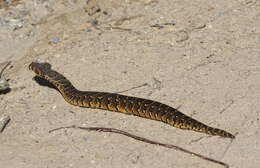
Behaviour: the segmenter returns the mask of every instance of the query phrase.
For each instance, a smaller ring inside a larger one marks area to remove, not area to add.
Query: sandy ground
[[[1,0],[0,7],[0,68],[8,61],[12,61],[11,66],[5,70],[4,74],[10,85],[11,91],[0,95],[0,116],[9,115],[12,119],[0,136],[0,168],[67,168],[71,167],[116,168],[170,168],[207,168],[216,168],[220,166],[177,151],[147,144],[119,135],[107,133],[89,132],[78,130],[62,130],[51,133],[47,131],[58,127],[73,125],[112,127],[165,143],[171,143],[225,162],[233,168],[257,168],[260,164],[260,55],[260,0],[220,0],[216,1],[198,0],[108,0],[104,1],[66,0],[23,0],[7,5]],[[123,94],[155,100],[176,107],[180,106],[181,111],[211,126],[221,128],[237,135],[234,140],[210,136],[196,132],[180,130],[159,122],[107,111],[75,107],[66,103],[57,91],[40,85],[33,80],[34,74],[28,70],[28,65],[39,58],[48,60],[56,70],[64,74],[78,89],[111,92],[123,92]]]

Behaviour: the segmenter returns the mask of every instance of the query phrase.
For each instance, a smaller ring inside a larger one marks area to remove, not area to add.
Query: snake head
[[[32,62],[29,66],[29,70],[32,70],[36,75],[40,77],[44,77],[51,69],[51,65],[50,64],[45,62],[45,63]]]

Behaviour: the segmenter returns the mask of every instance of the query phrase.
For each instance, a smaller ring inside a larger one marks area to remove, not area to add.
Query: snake
[[[234,139],[236,137],[234,135],[226,131],[217,128],[211,127],[201,122],[196,120],[181,112],[178,109],[159,102],[147,99],[142,98],[123,95],[121,94],[105,92],[89,91],[81,91],[75,88],[72,84],[68,79],[58,72],[52,69],[51,64],[44,62],[32,62],[29,66],[29,70],[32,70],[35,74],[37,76],[46,80],[53,85],[62,95],[66,102],[73,105],[88,108],[107,110],[132,115],[138,116],[144,118],[160,121],[170,125],[174,127],[186,130],[190,130],[214,136],[219,136],[221,137]]]

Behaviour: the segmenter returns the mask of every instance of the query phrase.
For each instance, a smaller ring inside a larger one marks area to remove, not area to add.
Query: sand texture
[[[11,88],[0,93],[0,116],[7,116],[11,119],[0,135],[0,168],[153,168],[220,168],[221,166],[177,151],[139,142],[121,135],[70,129],[65,129],[49,133],[49,130],[59,127],[73,125],[117,128],[147,138],[161,142],[173,144],[227,163],[233,168],[258,168],[260,164],[260,29],[260,0],[220,0],[216,1],[200,0],[46,0],[24,0],[8,1],[0,0],[0,71],[9,60],[11,64],[5,69],[1,78],[5,78]],[[169,105],[198,120],[211,126],[223,129],[236,135],[236,139],[233,140],[175,128],[160,122],[114,112],[76,107],[65,102],[59,92],[48,87],[39,85],[33,78],[35,73],[29,71],[28,66],[31,62],[39,59],[49,61],[55,70],[63,74],[80,90],[114,92],[158,101]]]

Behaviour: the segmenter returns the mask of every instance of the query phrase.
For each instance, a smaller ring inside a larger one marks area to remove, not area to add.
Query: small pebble
[[[55,104],[52,108],[52,109],[56,109],[57,106]]]
[[[97,1],[95,0],[89,0],[85,3],[87,4],[83,7],[85,11],[86,12],[87,12],[89,16],[91,16],[95,14],[96,13],[100,12],[101,10],[99,6]]]
[[[187,32],[183,30],[179,31],[176,33],[176,42],[181,42],[185,41],[189,39],[189,36]]]
[[[8,3],[12,3],[13,0],[3,0]]]
[[[61,41],[59,37],[53,37],[50,41],[50,43],[56,44],[60,42]]]
[[[23,27],[23,23],[19,20],[15,19],[10,19],[8,20],[9,24],[9,25],[13,31],[16,30],[21,29]]]
[[[45,63],[46,61],[46,60],[42,58],[39,58],[35,61],[38,63]]]
[[[5,90],[9,88],[9,84],[7,80],[2,76],[0,79],[0,92]]]

